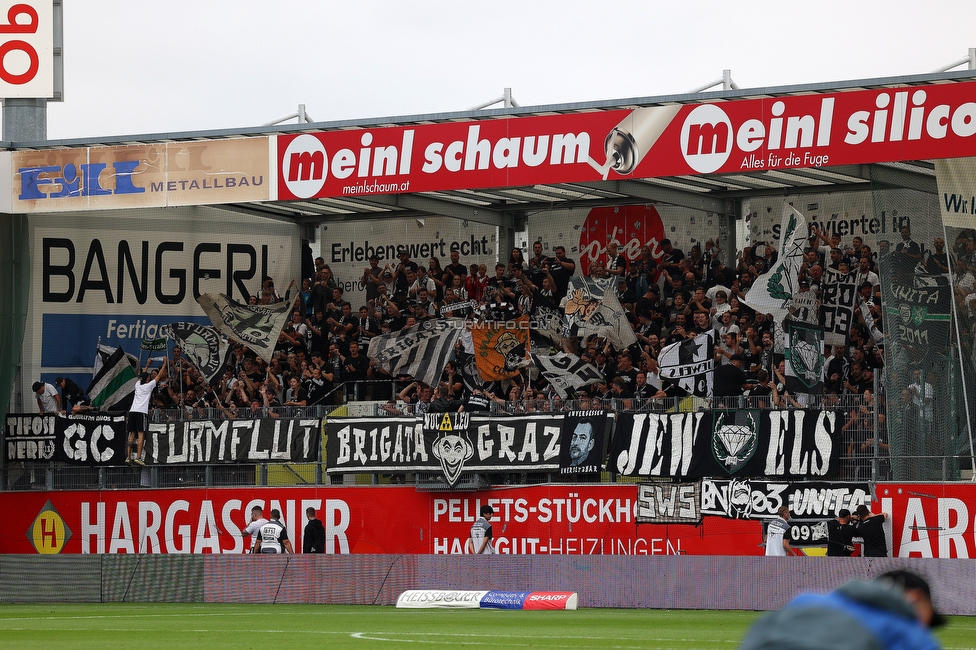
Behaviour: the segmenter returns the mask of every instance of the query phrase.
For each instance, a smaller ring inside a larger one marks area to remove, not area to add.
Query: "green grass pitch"
[[[733,611],[586,609],[575,611],[405,610],[375,606],[187,604],[0,605],[0,646],[19,649],[112,648],[175,648],[217,650],[224,648],[335,648],[376,649],[437,647],[611,649],[675,648],[734,649],[758,613]],[[976,648],[976,618],[953,616],[949,625],[938,633],[946,649]]]

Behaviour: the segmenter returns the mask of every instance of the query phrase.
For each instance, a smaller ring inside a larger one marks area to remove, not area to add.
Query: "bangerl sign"
[[[678,104],[599,112],[286,135],[277,137],[277,199],[285,200],[575,182],[697,174],[728,173],[967,156],[976,154],[976,82],[957,83],[693,104]]]

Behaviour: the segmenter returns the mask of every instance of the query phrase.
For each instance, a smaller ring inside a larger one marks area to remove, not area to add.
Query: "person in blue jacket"
[[[750,628],[740,646],[740,650],[806,650],[821,649],[842,650],[937,650],[940,646],[930,629],[946,622],[933,608],[929,585],[921,576],[905,570],[895,570],[883,574],[871,582],[852,581],[827,594],[803,594],[778,611],[763,616]]]

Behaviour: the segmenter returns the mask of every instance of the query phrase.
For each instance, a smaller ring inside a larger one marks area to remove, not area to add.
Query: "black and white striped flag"
[[[464,321],[460,319],[447,319],[445,320],[427,320],[397,332],[378,336],[372,339],[367,354],[376,364],[394,376],[406,374],[430,386],[436,386],[445,367],[464,328]]]

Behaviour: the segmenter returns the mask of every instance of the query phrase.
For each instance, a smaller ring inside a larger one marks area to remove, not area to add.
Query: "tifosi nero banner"
[[[639,524],[654,523],[675,524],[673,523],[696,524],[701,521],[700,501],[701,497],[700,483],[659,483],[638,484],[636,520]]]
[[[726,101],[715,103],[652,106],[623,110],[283,135],[278,138],[278,199],[285,200],[575,182],[697,174],[742,172],[976,155],[976,82],[963,83]]]

